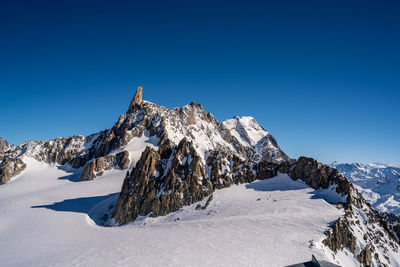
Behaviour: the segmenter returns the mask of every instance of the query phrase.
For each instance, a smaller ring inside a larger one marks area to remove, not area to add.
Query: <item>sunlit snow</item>
[[[188,266],[281,266],[309,260],[312,253],[321,259],[329,259],[317,245],[324,237],[324,231],[343,213],[334,206],[329,204],[314,191],[303,183],[294,181],[285,175],[280,175],[272,179],[234,186],[215,192],[213,200],[206,210],[195,210],[197,203],[164,217],[155,218],[143,217],[132,223],[121,227],[105,227],[97,225],[102,215],[115,203],[125,175],[125,171],[113,170],[108,172],[103,176],[90,182],[78,182],[80,173],[74,173],[30,159],[27,169],[15,180],[0,187],[0,238],[2,245],[0,252],[0,260],[10,266],[69,266],[73,265],[88,266]],[[311,239],[315,245],[310,247]]]

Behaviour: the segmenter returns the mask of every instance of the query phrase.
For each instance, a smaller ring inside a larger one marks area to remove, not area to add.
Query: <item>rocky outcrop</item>
[[[361,266],[372,266],[372,261],[371,250],[369,245],[367,245],[357,256],[357,260],[358,260]],[[379,260],[379,258],[378,254],[374,254],[378,256],[375,258]]]
[[[123,170],[128,168],[130,164],[129,153],[130,152],[126,151],[127,150],[121,152],[116,154],[115,159],[116,165],[117,165],[119,169]]]
[[[386,222],[380,220],[380,216],[371,211],[366,208],[361,209],[354,208],[350,205],[348,209],[346,209],[346,215],[335,222],[330,230],[326,232],[326,239],[324,239],[322,243],[334,253],[333,258],[336,253],[343,251],[346,253],[351,253],[359,262],[361,266],[391,266],[390,258],[387,252],[391,251],[396,254],[399,253],[399,246],[395,239],[392,231],[387,226]],[[361,239],[359,233],[363,233]]]
[[[0,155],[7,151],[7,149],[8,151],[10,147],[8,143],[5,139],[0,137]]]
[[[318,162],[311,158],[301,157],[296,163],[291,166],[288,174],[295,180],[300,179],[315,189],[323,189],[334,188],[339,195],[346,196],[346,202],[342,205],[345,215],[334,222],[330,230],[326,231],[326,238],[322,243],[327,247],[335,254],[340,251],[347,251],[355,256],[353,257],[358,260],[361,266],[390,266],[389,251],[399,253],[399,248],[393,227],[388,222],[384,215],[373,209],[365,200],[355,187],[341,174],[337,170]],[[364,233],[363,238],[358,238],[360,233]]]
[[[19,146],[7,151],[4,155],[7,158],[16,158],[25,155],[40,161],[52,164],[54,163],[62,165],[67,164],[72,164],[76,156],[79,152],[80,147],[85,143],[85,136],[73,136],[71,137],[61,138],[57,138],[46,142],[42,141],[30,141],[26,142]]]
[[[86,164],[84,168],[83,169],[81,176],[81,181],[85,181],[92,180],[97,177],[103,175],[104,171],[106,170],[110,170],[114,167],[115,163],[115,157],[112,155],[109,156],[101,157],[94,160]]]
[[[381,217],[380,220],[385,223],[386,223],[388,227],[394,234],[394,239],[396,239],[400,245],[400,216],[394,215],[396,214],[386,213],[377,213],[382,216]]]
[[[356,246],[356,241],[357,241],[356,237],[352,234],[350,225],[349,225],[348,221],[343,218],[339,218],[333,225],[331,230],[326,233],[327,237],[324,241],[324,245],[330,248],[335,253],[346,248],[352,253],[354,253]]]
[[[81,176],[81,181],[86,181],[91,180],[104,174],[104,171],[113,169],[117,167],[122,170],[128,168],[130,163],[129,156],[129,151],[125,151],[118,153],[114,156],[115,155],[110,155],[98,158],[86,164],[83,169]]]
[[[9,159],[4,159],[0,164],[0,184],[4,184],[11,180],[11,178],[19,174],[26,168],[26,164],[19,158],[14,159],[12,158],[7,158]]]
[[[137,106],[141,104],[142,100],[142,95],[143,89],[140,85],[137,89],[137,90],[132,100],[131,101],[128,111],[132,110]]]
[[[141,216],[161,216],[202,200],[211,195],[214,190],[228,187],[235,183],[253,182],[257,179],[264,179],[271,178],[277,175],[278,171],[289,170],[288,163],[280,164],[264,161],[257,164],[246,161],[231,153],[222,151],[209,151],[205,166],[193,143],[184,138],[177,146],[171,145],[164,145],[157,151],[148,147],[143,153],[135,168],[126,177],[114,211],[114,219],[119,224],[124,224],[132,221]]]
[[[211,182],[208,181],[206,173],[200,157],[194,149],[193,144],[183,139],[174,152],[170,147],[164,146],[158,151],[147,147],[132,172],[128,174],[123,184],[121,192],[115,208],[114,215],[115,221],[120,224],[124,224],[133,221],[139,216],[161,216],[177,210],[186,205],[190,205],[203,199],[213,193]]]
[[[354,186],[342,175],[336,170],[311,158],[304,157],[300,157],[296,163],[290,171],[290,175],[294,180],[300,179],[307,183],[311,187],[315,189],[320,189],[318,188],[327,189],[331,185],[336,185],[336,192],[342,195],[351,195],[350,193]]]
[[[123,224],[134,220],[141,215],[146,215],[152,212],[149,207],[152,203],[156,202],[156,194],[154,186],[155,185],[156,167],[159,161],[160,157],[157,151],[147,147],[131,174],[128,172],[123,184],[121,192],[118,199],[114,213],[114,217],[117,222]],[[146,207],[142,205],[146,202]]]
[[[345,215],[332,224],[331,229],[326,232],[326,238],[322,242],[334,255],[341,251],[353,254],[362,266],[369,266],[373,263],[382,266],[390,266],[388,251],[398,251],[395,233],[396,226],[388,225],[388,221],[378,212],[372,209],[349,181],[335,170],[310,158],[302,157],[298,160],[280,163],[264,161],[256,163],[244,160],[230,153],[218,151],[211,151],[207,153],[206,165],[203,165],[201,159],[196,152],[193,143],[183,139],[177,147],[171,146],[164,146],[158,151],[147,148],[132,173],[128,174],[124,182],[121,193],[114,210],[114,220],[119,224],[123,224],[133,221],[139,216],[161,216],[210,197],[214,190],[228,187],[235,183],[248,183],[258,179],[267,179],[276,176],[278,172],[286,173],[295,180],[299,179],[316,189],[332,190],[344,199],[340,206],[344,209]],[[362,239],[358,239],[359,233],[365,233]],[[198,209],[204,207],[199,204]]]
[[[397,224],[393,226],[393,229],[397,237],[397,240],[400,241],[400,224]]]

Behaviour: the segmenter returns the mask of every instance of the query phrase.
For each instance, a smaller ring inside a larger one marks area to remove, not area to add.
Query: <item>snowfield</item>
[[[329,252],[324,252],[319,242],[324,238],[324,231],[344,213],[321,198],[325,195],[308,187],[304,183],[291,180],[288,176],[281,174],[274,178],[249,184],[236,185],[215,192],[212,200],[206,210],[196,210],[197,203],[167,216],[157,218],[143,217],[132,223],[121,227],[104,227],[99,225],[102,217],[115,202],[121,189],[125,171],[114,170],[106,172],[104,176],[88,182],[78,182],[80,173],[76,173],[26,157],[28,168],[7,184],[0,186],[0,259],[1,265],[14,266],[269,266],[282,266],[311,260],[312,253],[320,260],[332,260]],[[204,205],[208,199],[199,204]]]

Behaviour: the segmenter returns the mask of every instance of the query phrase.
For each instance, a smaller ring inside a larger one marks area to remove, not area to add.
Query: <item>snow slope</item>
[[[392,164],[377,163],[363,164],[358,163],[344,164],[332,163],[331,166],[335,168],[350,180],[354,184],[356,185],[366,200],[375,208],[383,212],[394,213],[392,214],[400,215],[400,167]]]
[[[309,260],[312,253],[321,259],[329,259],[329,254],[324,254],[318,242],[324,238],[324,232],[332,222],[342,215],[341,211],[321,199],[320,194],[300,182],[294,181],[284,174],[271,179],[247,184],[237,185],[215,192],[208,208],[204,210],[196,210],[197,203],[164,217],[152,218],[141,218],[133,223],[120,227],[103,227],[96,224],[104,207],[115,203],[126,172],[117,170],[108,171],[101,177],[91,181],[78,183],[79,173],[64,169],[56,165],[49,165],[30,158],[25,158],[29,163],[25,171],[9,183],[0,187],[0,241],[2,245],[0,252],[0,262],[10,266],[175,266],[282,266]],[[310,249],[310,243],[314,244]]]

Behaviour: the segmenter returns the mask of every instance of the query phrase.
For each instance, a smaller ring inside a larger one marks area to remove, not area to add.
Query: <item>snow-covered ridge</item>
[[[353,183],[357,186],[364,197],[371,205],[380,211],[400,215],[400,169],[397,165],[381,163],[364,164],[356,163],[344,164],[332,163],[331,166],[335,168],[349,179]]]
[[[179,108],[169,109],[141,99],[142,88],[135,95],[126,114],[121,115],[118,120],[112,128],[86,137],[79,135],[62,138],[57,138],[46,142],[42,141],[29,141],[7,151],[0,159],[4,169],[18,158],[23,161],[26,156],[50,164],[66,165],[76,169],[83,168],[82,180],[92,179],[112,168],[128,168],[134,165],[140,155],[148,145],[159,147],[166,144],[178,145],[181,140],[185,138],[194,144],[195,149],[205,165],[208,155],[213,151],[222,151],[236,156],[244,160],[260,161],[265,160],[273,162],[283,162],[290,160],[279,147],[272,135],[266,131],[251,117],[237,117],[219,123],[211,113],[207,114],[201,105],[195,103]],[[5,183],[11,179],[10,175],[3,175],[0,169],[0,184]],[[128,151],[128,155],[116,155],[116,152]]]
[[[268,160],[272,162],[283,162],[289,159],[279,147],[272,135],[263,129],[253,117],[236,117],[219,123],[211,113],[207,114],[200,104],[192,103],[181,108],[176,108],[172,110],[154,104],[149,102],[142,101],[141,108],[146,110],[146,116],[151,118],[152,124],[150,128],[156,129],[160,126],[163,137],[169,139],[173,144],[178,145],[180,141],[184,138],[194,143],[195,149],[205,162],[208,153],[216,150],[228,152],[234,154],[242,159],[254,160],[256,157],[259,160]],[[141,110],[134,110],[127,114],[132,122],[141,114]]]

